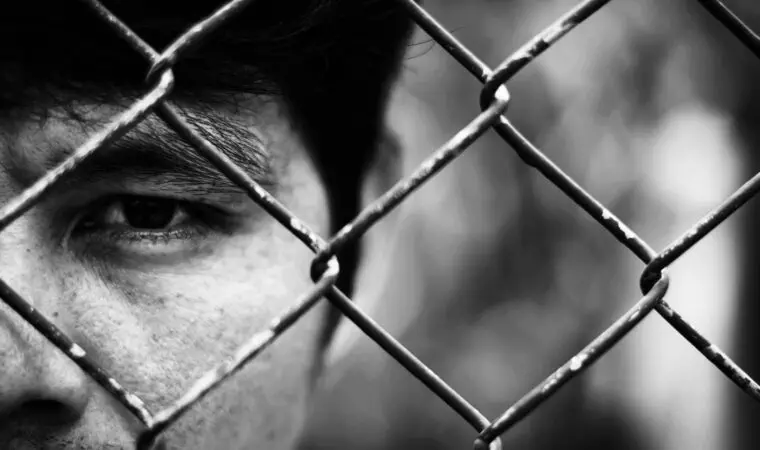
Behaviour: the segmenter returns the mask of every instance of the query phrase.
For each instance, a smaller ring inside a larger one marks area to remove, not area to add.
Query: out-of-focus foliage
[[[539,174],[528,168],[495,134],[490,132],[370,233],[356,301],[487,416],[494,418],[595,336],[639,297],[638,276],[644,266]],[[613,1],[509,82],[513,100],[507,115],[546,154],[657,249],[664,247],[743,182],[754,169],[747,166],[748,142],[736,120],[760,71],[760,63],[694,1]],[[751,402],[654,314],[597,365],[503,437],[507,449],[600,448],[628,449],[751,448],[732,425],[737,402]],[[316,400],[305,448],[390,449],[469,449],[476,433],[368,339],[346,324],[335,346],[335,361]],[[478,113],[479,83],[421,31],[415,37],[389,119],[404,144],[403,171],[405,175]],[[742,304],[739,298],[741,228],[734,219],[716,231],[672,268],[674,282],[667,299],[710,338],[731,354],[737,347],[736,325]],[[426,8],[482,59],[493,67],[577,2],[563,0],[517,1],[426,1]],[[760,26],[760,5],[749,1],[728,3],[751,25]],[[387,185],[379,184],[368,196],[377,196]]]

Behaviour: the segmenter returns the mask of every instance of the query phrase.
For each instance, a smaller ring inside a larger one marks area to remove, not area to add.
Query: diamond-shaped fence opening
[[[499,436],[532,412],[574,377],[580,375],[654,310],[750,397],[760,401],[760,386],[741,370],[729,357],[692,327],[664,300],[669,284],[666,268],[753,197],[760,188],[760,173],[751,179],[660,253],[655,252],[645,241],[596,200],[529,141],[507,118],[510,97],[507,82],[548,48],[609,3],[609,0],[589,0],[578,4],[494,68],[488,67],[413,0],[387,0],[401,2],[412,19],[431,37],[483,84],[480,99],[482,112],[427,159],[412,174],[396,184],[328,240],[318,236],[194,129],[167,99],[174,83],[173,66],[192,46],[201,45],[208,35],[242,10],[251,1],[233,0],[190,28],[159,54],[96,0],[84,1],[151,66],[146,78],[150,87],[144,95],[59,165],[0,209],[0,231],[26,212],[67,173],[75,170],[86,158],[116,140],[153,112],[316,254],[312,266],[313,287],[273,321],[270,327],[253,335],[229,359],[197,380],[192,387],[169,407],[161,411],[151,411],[103,368],[94,363],[83,349],[0,279],[0,298],[85,371],[145,425],[138,447],[149,447],[165,430],[193,405],[266,348],[324,297],[328,301],[474,428],[474,449],[501,448]],[[639,280],[643,297],[595,339],[495,419],[488,419],[366,314],[335,286],[340,267],[335,254],[345,245],[360,238],[371,227],[491,128],[527,163],[540,173],[646,264]],[[760,58],[760,38],[718,0],[700,0],[700,4],[756,55]]]

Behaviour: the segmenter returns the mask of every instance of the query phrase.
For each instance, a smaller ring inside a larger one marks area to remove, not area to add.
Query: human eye
[[[182,253],[199,249],[223,227],[225,213],[217,208],[203,203],[167,197],[144,195],[112,195],[96,201],[85,207],[83,212],[75,223],[69,238],[76,243],[84,243],[91,251],[111,254],[115,251],[134,256],[156,256]]]

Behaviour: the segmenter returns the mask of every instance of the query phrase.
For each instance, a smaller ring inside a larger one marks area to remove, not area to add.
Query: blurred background
[[[356,302],[488,417],[494,418],[584,346],[641,297],[637,282],[644,265],[538,173],[530,169],[491,131],[369,233]],[[529,65],[509,83],[512,101],[507,115],[528,138],[653,247],[661,250],[760,169],[760,106],[760,62],[695,1],[614,1]],[[654,313],[597,364],[503,436],[505,448],[752,449],[760,446],[760,409]],[[351,324],[343,323],[331,356],[331,366],[314,406],[304,449],[470,449],[476,432]],[[753,232],[760,223],[756,199],[671,266],[672,283],[667,299],[680,313],[756,378],[760,377],[760,352],[755,351],[759,313],[756,262],[760,245]],[[388,119],[403,143],[402,170],[404,176],[478,114],[479,83],[420,30],[414,37]],[[425,0],[426,9],[492,68],[578,2],[565,0],[461,1]],[[726,2],[747,23],[760,31],[760,3],[750,0]],[[380,178],[366,194],[369,201],[390,185]]]

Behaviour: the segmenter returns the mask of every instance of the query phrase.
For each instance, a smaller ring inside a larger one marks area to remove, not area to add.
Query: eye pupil
[[[123,205],[124,216],[129,225],[135,228],[142,229],[159,229],[167,227],[172,221],[175,215],[178,206],[176,201],[168,199],[161,199],[136,198],[124,200]]]

